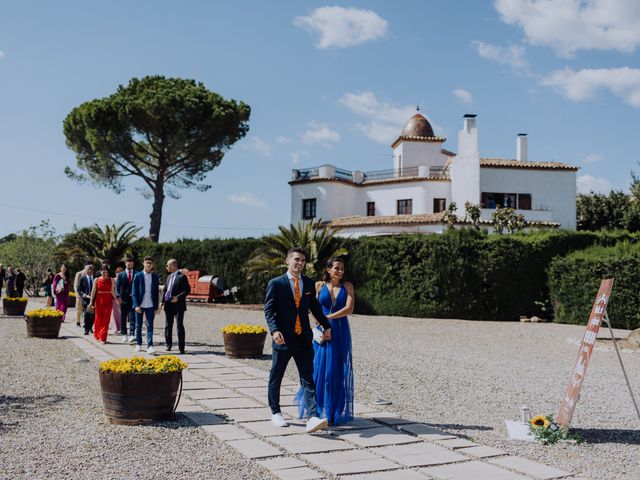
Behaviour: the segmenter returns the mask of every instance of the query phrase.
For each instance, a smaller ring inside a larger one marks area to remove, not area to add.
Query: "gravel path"
[[[596,347],[573,421],[573,427],[585,439],[585,443],[548,446],[507,440],[504,419],[517,419],[520,405],[529,404],[533,413],[555,413],[577,354],[576,342],[582,335],[584,327],[548,324],[531,324],[358,316],[351,316],[356,380],[356,402],[371,404],[380,397],[394,403],[385,409],[414,420],[421,421],[484,444],[593,479],[637,479],[640,471],[640,429],[614,351],[602,342]],[[0,356],[0,448],[0,478],[164,478],[186,474],[193,478],[270,478],[268,472],[184,421],[156,427],[117,427],[104,424],[102,412],[95,362],[78,364],[79,350],[67,341],[25,339],[23,322],[0,318],[0,337],[7,340]],[[230,322],[264,323],[262,312],[190,306],[186,319],[187,352],[223,351],[221,327]],[[622,355],[636,393],[640,397],[640,352],[627,350]],[[241,362],[265,370],[270,366],[270,345],[262,358]],[[160,318],[155,327],[156,339],[162,353],[163,322]],[[292,380],[298,380],[293,363],[287,373]],[[60,375],[55,375],[54,364],[61,367]]]
[[[640,423],[636,416],[614,351],[610,343],[598,341],[572,422],[574,428],[586,441],[581,444],[560,444],[549,446],[508,440],[504,420],[518,420],[520,405],[528,405],[533,413],[555,414],[578,352],[577,341],[582,338],[584,327],[569,325],[380,317],[353,315],[350,320],[352,330],[356,393],[356,402],[371,404],[380,398],[394,402],[385,410],[420,421],[490,446],[593,479],[640,479]],[[262,311],[192,307],[187,313],[187,349],[223,351],[221,327],[232,322],[264,323]],[[623,359],[638,401],[640,399],[640,351],[623,350]],[[270,368],[270,347],[268,343],[263,358],[241,362],[266,370]],[[291,379],[298,380],[293,362],[286,373]]]
[[[235,450],[198,428],[182,417],[177,421],[144,427],[106,425],[102,410],[102,402],[97,374],[97,364],[68,341],[27,338],[23,319],[0,317],[0,336],[3,345],[0,353],[0,479],[159,479],[178,478],[201,479],[261,479],[273,478],[266,469],[243,457]]]

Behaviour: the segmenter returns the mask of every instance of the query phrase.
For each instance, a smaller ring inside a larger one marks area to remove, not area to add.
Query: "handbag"
[[[313,341],[320,345],[324,343],[325,340],[323,335],[323,331],[322,327],[319,325],[312,329],[313,337]]]
[[[84,313],[92,315],[95,313],[95,307],[93,306],[87,306]]]

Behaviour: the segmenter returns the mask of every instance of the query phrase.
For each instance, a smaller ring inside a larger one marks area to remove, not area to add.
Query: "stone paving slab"
[[[185,416],[195,423],[201,426],[204,425],[218,425],[226,423],[224,419],[218,416],[208,412],[188,412],[183,414]]]
[[[528,475],[538,479],[551,479],[560,478],[571,475],[571,473],[552,467],[532,461],[522,457],[514,456],[505,457],[491,460],[491,463],[505,467]]]
[[[295,454],[321,453],[352,449],[355,447],[335,437],[328,434],[315,434],[311,435],[305,434],[299,435],[283,436],[270,438],[270,441]]]
[[[437,465],[468,460],[468,458],[455,452],[439,446],[424,442],[420,442],[413,444],[392,446],[373,449],[372,451],[404,466],[409,467],[416,467]]]
[[[497,448],[480,445],[479,446],[464,448],[459,449],[458,452],[478,458],[486,458],[500,456],[505,455],[508,453]]]
[[[199,369],[214,370],[228,368],[221,365],[212,363],[198,358],[189,359],[189,369]]]
[[[247,375],[243,373],[229,373],[218,375],[213,373],[217,371],[214,369],[210,370],[204,369],[200,369],[196,372],[206,378],[211,379],[215,381],[221,382],[226,382],[234,380],[238,381],[241,380],[255,380],[255,378]]]
[[[239,440],[244,440],[253,439],[254,437],[252,434],[234,425],[228,424],[221,424],[219,425],[211,425],[202,427],[206,432],[212,434],[222,441]]]
[[[457,436],[450,434],[438,429],[429,426],[421,423],[412,423],[410,424],[400,425],[399,428],[404,431],[408,432],[426,440],[439,440],[456,439]]]
[[[347,451],[304,455],[301,457],[308,462],[330,472],[335,475],[341,475],[376,472],[397,469],[398,465],[390,461],[365,450],[351,450]]]
[[[525,480],[528,478],[523,476],[480,461],[472,461],[422,469],[421,471],[431,477],[438,480]]]
[[[344,478],[347,480],[424,480],[429,478],[418,472],[411,470],[393,470],[395,471],[390,471],[349,476]]]
[[[183,381],[183,390],[187,391],[203,389],[207,389],[224,388],[223,386],[216,382],[205,380],[200,381]]]
[[[373,447],[389,445],[405,444],[420,441],[418,438],[402,433],[388,427],[381,426],[367,429],[338,432],[334,432],[337,437],[348,441],[362,447]]]
[[[457,449],[480,446],[476,443],[459,437],[453,439],[439,440],[435,443],[453,449]]]
[[[221,377],[216,377],[216,381],[217,381],[223,385],[231,388],[248,387],[259,387],[267,389],[267,381],[260,379],[238,380],[228,380]]]
[[[196,412],[204,412],[204,408],[202,406],[193,404],[194,405],[188,404],[186,405],[179,405],[176,411],[177,413]]]
[[[240,387],[236,388],[237,391],[245,395],[247,395],[253,397],[257,397],[262,396],[267,394],[267,389],[259,386],[257,387]],[[284,393],[281,389],[281,395]]]
[[[301,420],[295,420],[289,421],[289,427],[277,427],[269,420],[265,421],[244,423],[243,427],[257,434],[257,435],[266,437],[299,434],[305,433],[305,423]]]
[[[187,369],[182,372],[183,376],[183,381],[188,382],[195,381],[199,381],[206,380],[205,378]]]
[[[231,367],[242,367],[245,365],[240,362],[230,359],[223,355],[216,353],[212,352],[212,353],[203,354],[203,353],[197,355],[197,358],[217,364],[222,366]]]
[[[281,407],[290,406],[296,406],[297,404],[295,399],[295,395],[280,395],[280,403]],[[268,405],[268,397],[266,394],[261,396],[255,395],[251,395],[251,398],[265,405]]]
[[[416,423],[415,421],[410,419],[402,418],[395,414],[387,412],[374,412],[372,413],[363,413],[362,416],[373,419],[377,422],[382,423],[386,425],[393,426],[407,424]]]
[[[261,406],[261,404],[249,398],[245,397],[238,398],[219,398],[204,400],[198,402],[207,407],[215,410],[228,409],[233,409],[256,408]]]
[[[226,409],[220,410],[216,413],[226,415],[231,420],[242,423],[243,422],[263,421],[266,419],[271,419],[271,410],[267,407],[263,407],[259,408],[237,409]],[[285,414],[283,411],[283,416],[286,418],[291,418]]]
[[[323,474],[305,466],[306,467],[300,467],[289,469],[278,470],[273,472],[277,477],[283,480],[306,480],[321,479],[325,478],[324,474]]]
[[[258,461],[259,464],[268,469],[272,471],[302,467],[308,465],[295,457],[278,457],[273,459],[262,460]]]
[[[263,441],[258,439],[251,439],[247,440],[233,440],[226,443],[237,450],[244,456],[251,459],[258,459],[281,455],[282,452]]]
[[[329,427],[330,431],[360,430],[370,428],[380,427],[380,424],[368,419],[355,417],[352,422],[336,425]]]
[[[196,400],[209,399],[232,398],[246,398],[240,394],[230,389],[226,388],[218,388],[214,389],[204,389],[190,390],[184,393],[191,398]]]

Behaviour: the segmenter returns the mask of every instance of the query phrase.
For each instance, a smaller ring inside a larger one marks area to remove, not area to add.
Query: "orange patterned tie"
[[[300,306],[300,300],[299,281],[298,277],[294,277],[294,299],[297,310]],[[296,317],[295,328],[295,332],[298,336],[302,334],[302,329],[299,312]]]

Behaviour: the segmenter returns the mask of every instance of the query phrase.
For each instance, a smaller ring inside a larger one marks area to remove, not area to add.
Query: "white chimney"
[[[474,114],[465,114],[463,118],[464,118],[464,127],[463,127],[468,133],[472,129],[476,128],[476,115]]]
[[[526,133],[520,133],[517,137],[517,146],[516,159],[519,161],[528,161],[528,138]]]

